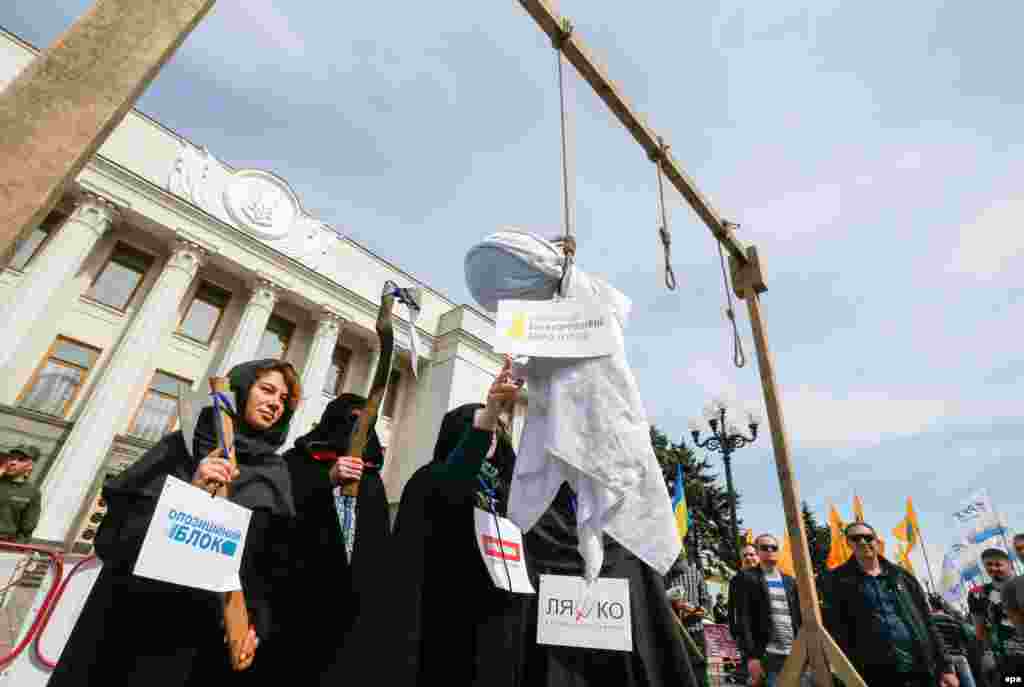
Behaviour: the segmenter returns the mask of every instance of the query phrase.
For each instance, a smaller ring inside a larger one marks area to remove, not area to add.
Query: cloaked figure
[[[256,684],[265,661],[261,649],[273,643],[275,571],[281,570],[278,532],[295,513],[287,467],[277,451],[287,436],[289,422],[301,394],[297,375],[290,364],[268,359],[240,364],[227,374],[239,410],[234,419],[237,472],[221,457],[213,407],[202,410],[196,425],[191,454],[180,430],[167,435],[102,490],[109,509],[97,533],[95,548],[103,566],[48,684],[55,687],[132,684],[155,687],[222,682]],[[240,576],[252,627],[246,643],[251,667],[239,673],[231,672],[223,627],[222,595],[133,575],[133,570],[158,500],[168,475],[205,489],[216,483],[228,483],[232,501],[253,511],[241,560]]]
[[[372,429],[363,459],[348,456],[352,437],[367,402],[364,397],[345,393],[327,404],[320,421],[309,433],[299,438],[284,456],[291,478],[297,513],[280,545],[287,551],[286,585],[277,586],[278,625],[275,630],[279,639],[271,649],[274,675],[296,685],[315,684],[343,646],[362,608],[370,606],[362,601],[381,574],[386,544],[390,530],[387,500],[380,474],[384,456],[376,431]],[[341,533],[345,516],[339,495],[341,486],[355,479],[360,483],[354,520],[355,536],[352,552],[347,550]]]
[[[515,397],[519,387],[511,383],[509,363],[491,386],[487,405],[467,404],[451,411],[443,418],[432,461],[415,472],[404,490],[389,548],[390,560],[371,613],[364,614],[349,645],[319,683],[324,687],[341,684],[429,687],[438,683],[447,687],[620,687],[694,687],[696,683],[690,663],[676,634],[659,575],[627,550],[606,537],[603,576],[629,579],[634,649],[628,652],[541,645],[537,643],[538,595],[511,593],[497,587],[486,569],[475,541],[474,508],[505,516],[517,457],[499,415]],[[585,563],[578,549],[572,491],[564,484],[554,503],[524,539],[528,572],[533,588],[538,590],[540,573],[582,576]]]

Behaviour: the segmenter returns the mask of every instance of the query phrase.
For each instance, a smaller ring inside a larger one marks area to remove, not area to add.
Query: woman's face
[[[283,375],[277,369],[265,373],[260,376],[250,389],[244,415],[246,423],[257,430],[268,430],[282,417],[290,394]]]

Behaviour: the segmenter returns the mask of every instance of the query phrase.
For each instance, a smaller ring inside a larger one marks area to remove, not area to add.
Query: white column
[[[60,228],[29,267],[17,289],[0,308],[0,322],[17,324],[6,327],[0,346],[0,371],[8,365],[34,324],[46,311],[53,296],[80,267],[105,232],[109,230],[116,217],[116,207],[109,201],[88,193],[79,203],[70,217]]]
[[[254,284],[252,293],[219,367],[219,373],[224,376],[234,365],[252,360],[256,353],[278,297],[279,287],[268,279],[258,278]]]
[[[135,397],[132,391],[138,389],[152,369],[153,355],[163,348],[177,320],[176,313],[205,255],[204,249],[190,242],[179,240],[159,277],[126,330],[79,417],[76,421],[42,486],[44,511],[34,537],[52,543],[64,543],[97,474],[105,462],[117,431],[133,409],[129,407]]]
[[[292,420],[285,447],[292,446],[296,438],[307,433],[315,421],[320,420],[320,401],[333,356],[344,321],[338,313],[325,309],[321,312],[301,377],[303,400]]]
[[[380,359],[380,348],[368,349],[367,370],[366,381],[361,395],[368,398],[371,390],[373,382]]]

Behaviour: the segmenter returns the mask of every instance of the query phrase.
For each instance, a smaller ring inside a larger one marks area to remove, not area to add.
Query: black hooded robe
[[[378,436],[372,428],[364,460],[364,469],[356,504],[356,535],[351,565],[346,554],[332,485],[328,476],[334,460],[318,461],[313,455],[330,451],[339,457],[347,454],[357,421],[354,411],[365,406],[366,399],[352,394],[343,394],[328,404],[319,423],[284,455],[290,473],[297,516],[291,521],[285,538],[288,563],[287,584],[279,586],[275,595],[276,639],[269,655],[263,656],[272,663],[275,676],[297,685],[313,685],[331,663],[359,614],[362,599],[383,569],[383,556],[390,530],[387,500],[380,474],[383,458]]]
[[[405,486],[391,543],[386,595],[377,600],[380,609],[358,626],[352,646],[319,683],[325,687],[341,684],[405,687],[564,687],[630,686],[643,687],[695,687],[696,683],[686,652],[674,632],[671,615],[660,576],[606,536],[603,576],[629,578],[634,646],[633,653],[546,646],[536,644],[538,596],[508,593],[495,587],[483,564],[475,540],[473,518],[480,468],[491,441],[490,433],[472,428],[473,414],[481,405],[467,405],[449,412],[442,424],[432,463],[419,469]],[[523,537],[534,589],[539,589],[539,573],[581,575],[583,562],[576,549],[575,518],[571,510],[569,489],[564,484],[555,502],[536,527]],[[498,514],[503,516],[515,460],[510,444],[501,440],[494,461],[499,471]]]
[[[166,436],[136,462],[102,489],[109,510],[98,531],[94,547],[104,564],[47,685],[54,687],[136,684],[153,687],[211,684],[209,680],[230,676],[231,681],[257,678],[261,657],[259,647],[252,667],[241,673],[231,672],[222,624],[222,595],[136,576],[132,572],[164,482],[169,475],[190,483],[200,460],[218,446],[213,409],[204,409],[197,423],[191,456],[179,430]],[[236,419],[236,454],[241,475],[231,485],[231,500],[253,510],[239,571],[251,619],[262,642],[273,641],[271,626],[272,571],[281,566],[274,544],[283,521],[294,513],[286,464],[273,451],[283,443],[291,413],[288,409],[276,425],[265,432],[255,432]],[[244,408],[249,388],[268,361],[258,361],[234,367],[229,375],[240,408]]]

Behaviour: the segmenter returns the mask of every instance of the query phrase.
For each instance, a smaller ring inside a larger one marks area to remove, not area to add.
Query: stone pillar
[[[216,0],[95,0],[90,9],[29,64],[10,84],[0,91],[0,255],[6,252],[16,239],[38,225],[52,209],[70,182],[75,178],[133,106],[141,94]]]
[[[73,533],[72,527],[98,472],[104,465],[116,434],[133,409],[129,407],[135,397],[132,391],[137,390],[151,370],[154,354],[162,349],[177,321],[176,313],[205,255],[204,249],[191,242],[179,240],[159,277],[126,330],[68,436],[42,486],[43,498],[42,516],[35,532],[35,539],[62,546]]]
[[[310,431],[312,424],[320,419],[320,401],[327,376],[344,322],[339,314],[326,309],[321,312],[301,377],[303,400],[292,420],[285,447],[291,447],[295,439]]]
[[[75,275],[100,238],[110,229],[116,217],[116,207],[109,201],[88,193],[79,203],[71,216],[46,244],[38,257],[32,262],[17,289],[0,308],[0,322],[9,323],[0,344],[0,371],[7,367],[36,322],[42,317],[55,294],[71,276]]]
[[[380,352],[379,348],[368,349],[368,356],[366,380],[361,395],[368,398],[372,387],[373,382],[380,359]]]
[[[240,321],[229,343],[219,368],[219,375],[225,375],[234,365],[252,360],[256,353],[278,297],[279,287],[268,279],[260,278],[255,282],[251,296],[246,306]]]

